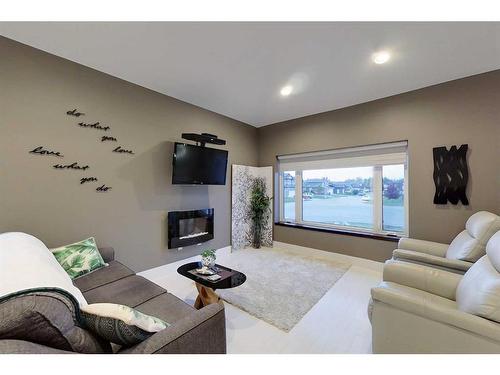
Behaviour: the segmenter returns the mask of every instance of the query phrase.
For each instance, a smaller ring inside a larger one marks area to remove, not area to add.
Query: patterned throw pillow
[[[157,318],[142,313],[127,306],[108,303],[97,303],[81,307],[81,320],[85,328],[102,338],[125,347],[134,345],[143,341],[157,332],[167,328],[169,324]]]
[[[89,239],[68,245],[56,248],[50,250],[57,260],[72,279],[74,279],[85,274],[107,265],[106,264],[99,252],[94,237],[87,238]]]

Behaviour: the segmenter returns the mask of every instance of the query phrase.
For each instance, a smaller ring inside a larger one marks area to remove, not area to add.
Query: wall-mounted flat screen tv
[[[189,184],[212,185],[225,185],[226,181],[226,173],[227,167],[228,151],[204,147],[181,143],[175,143],[173,158],[173,163],[172,184]]]

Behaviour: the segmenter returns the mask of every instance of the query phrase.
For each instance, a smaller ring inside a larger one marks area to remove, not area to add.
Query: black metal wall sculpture
[[[44,150],[44,146],[39,146],[34,149],[28,152],[30,153],[42,155],[53,156],[60,157],[64,157],[60,152],[56,151],[52,151],[45,149]]]
[[[433,148],[434,171],[433,176],[436,190],[434,197],[434,204],[447,204],[448,201],[455,205],[460,201],[464,206],[469,204],[466,194],[466,190],[468,179],[468,169],[466,157],[468,146],[466,143],[457,148],[454,144],[448,151],[445,146]]]

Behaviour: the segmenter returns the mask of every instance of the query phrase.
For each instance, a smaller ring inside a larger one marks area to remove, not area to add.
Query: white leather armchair
[[[500,353],[500,231],[489,240],[486,254],[467,271],[465,276],[426,266],[392,260],[387,261],[384,267],[383,282],[377,287],[372,289],[372,298],[369,305],[369,315],[372,326],[372,349],[374,353]]]
[[[474,214],[467,220],[465,230],[455,237],[451,244],[447,244],[408,238],[401,238],[398,244],[398,248],[393,252],[393,259],[413,263],[426,265],[456,273],[463,274],[480,258],[485,254],[485,248],[488,241],[496,232],[500,230],[500,216],[483,210]]]

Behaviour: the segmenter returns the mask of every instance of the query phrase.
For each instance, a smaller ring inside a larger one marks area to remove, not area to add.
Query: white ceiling
[[[322,23],[146,23],[134,22],[112,23],[75,22],[55,23],[5,23],[0,23],[0,34],[43,50],[165,94],[255,126],[260,126],[361,103],[451,80],[500,68],[500,23],[365,23],[340,22]],[[384,65],[376,65],[371,60],[372,53],[380,49],[386,49],[392,52],[392,59]],[[292,83],[296,92],[285,99],[279,95],[280,87]]]

